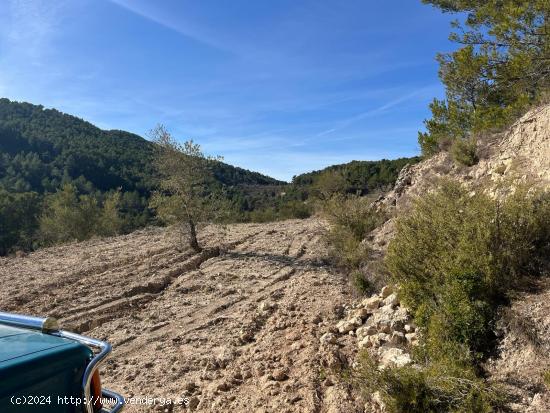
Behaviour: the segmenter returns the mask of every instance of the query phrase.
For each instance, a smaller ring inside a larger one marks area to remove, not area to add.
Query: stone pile
[[[383,288],[379,294],[370,297],[348,308],[346,317],[338,323],[334,330],[321,336],[321,344],[333,344],[337,342],[337,335],[349,334],[356,337],[359,349],[368,349],[370,353],[377,357],[381,368],[391,365],[402,366],[412,363],[407,349],[417,344],[418,340],[416,329],[406,308],[401,306],[394,288],[388,285]]]

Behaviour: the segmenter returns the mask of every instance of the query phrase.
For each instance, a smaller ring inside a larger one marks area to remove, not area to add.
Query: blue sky
[[[288,180],[295,174],[353,160],[369,160],[418,154],[417,133],[429,112],[427,106],[433,97],[442,97],[443,90],[437,77],[436,52],[453,50],[448,40],[450,17],[416,0],[227,0],[3,0],[0,9],[0,96],[56,108],[88,120],[102,128],[128,130],[143,136],[158,123],[163,123],[179,140],[194,138],[208,153],[224,156],[226,162]]]

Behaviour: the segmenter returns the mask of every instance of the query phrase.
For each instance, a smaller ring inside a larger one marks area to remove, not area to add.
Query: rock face
[[[412,197],[418,196],[432,188],[439,178],[445,177],[458,180],[474,191],[482,189],[492,196],[500,197],[499,185],[505,183],[504,187],[527,181],[534,182],[547,187],[550,183],[550,104],[530,111],[513,124],[507,131],[487,137],[479,138],[477,151],[480,159],[476,165],[466,167],[455,163],[448,152],[443,151],[415,165],[408,165],[401,170],[393,190],[380,197],[376,202],[379,207],[398,213],[407,208]],[[375,250],[383,254],[394,232],[394,223],[392,218],[373,232],[369,245]]]

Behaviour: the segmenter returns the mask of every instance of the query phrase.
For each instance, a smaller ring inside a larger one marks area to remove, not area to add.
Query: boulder
[[[402,332],[397,331],[393,331],[391,334],[390,341],[391,344],[396,345],[401,345],[406,343],[408,341],[407,340],[405,336]]]
[[[402,367],[407,365],[412,362],[410,355],[401,349],[395,348],[389,347],[391,348],[385,348],[381,353],[379,364],[379,368],[383,369],[389,366]]]
[[[288,377],[288,376],[287,372],[283,369],[276,369],[272,372],[271,377],[276,381],[283,381],[287,379]]]
[[[360,340],[367,336],[373,335],[377,333],[377,328],[373,325],[369,325],[367,326],[359,327],[356,331],[356,335],[358,339],[359,340]]]
[[[360,318],[363,320],[367,319],[370,316],[371,312],[367,308],[361,307],[352,312],[352,317],[355,318]]]
[[[389,295],[384,299],[384,305],[387,306],[395,307],[395,306],[399,305],[399,300],[396,294],[394,293]]]
[[[410,345],[415,345],[418,341],[417,333],[413,332],[414,333],[409,333],[405,334],[405,337],[408,343],[412,344]]]
[[[352,322],[348,320],[342,320],[336,325],[336,329],[337,328],[339,333],[344,334],[355,329],[356,325]]]
[[[382,301],[382,299],[381,298],[377,296],[373,296],[362,301],[362,305],[365,309],[370,310],[376,310],[380,305]]]

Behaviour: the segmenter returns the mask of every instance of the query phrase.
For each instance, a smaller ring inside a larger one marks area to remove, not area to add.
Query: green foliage
[[[42,243],[48,245],[76,240],[81,241],[91,237],[96,231],[101,212],[96,199],[89,195],[79,195],[75,186],[66,183],[56,194],[48,195],[45,199],[46,208],[40,219],[40,236]]]
[[[360,269],[367,262],[368,256],[368,250],[365,244],[362,242],[369,233],[383,222],[385,218],[383,213],[375,210],[372,206],[370,199],[366,197],[335,195],[324,204],[322,214],[329,222],[330,228],[327,234],[327,239],[329,247],[329,253],[336,264],[350,270]]]
[[[453,142],[451,148],[451,154],[455,162],[467,166],[471,166],[475,165],[478,161],[477,150],[477,142],[473,139],[460,139]]]
[[[96,231],[103,236],[111,236],[122,232],[125,224],[125,220],[122,216],[120,211],[122,206],[122,196],[120,191],[115,191],[106,195],[106,196],[103,202],[103,208],[99,217]]]
[[[73,186],[79,197],[86,194],[91,203],[105,204],[105,211],[93,232],[85,228],[80,231],[72,230],[64,235],[56,236],[50,231],[46,237],[49,244],[67,238],[78,239],[92,235],[109,235],[122,232],[129,232],[151,222],[152,217],[148,208],[149,199],[157,186],[157,179],[153,165],[154,144],[134,134],[121,131],[104,131],[78,118],[32,104],[12,102],[6,99],[0,99],[0,187],[2,214],[0,224],[2,228],[0,256],[16,248],[31,249],[37,245],[34,241],[38,236],[38,215],[49,216],[50,212],[40,210],[44,196],[47,204],[53,201],[50,196],[67,185]],[[252,205],[265,196],[262,188],[247,196],[241,186],[269,188],[269,193],[280,192],[283,183],[274,179],[220,162],[213,162],[211,168],[216,182],[212,185],[230,188],[225,193],[235,204],[242,200]],[[258,208],[263,208],[271,200],[266,197],[266,203],[258,202]],[[77,208],[73,215],[77,216],[82,212]],[[79,205],[79,200],[66,205]],[[32,197],[32,202],[24,201]]]
[[[488,351],[492,342],[497,307],[506,297],[507,292],[514,288],[523,275],[540,273],[544,264],[544,257],[548,252],[550,217],[550,203],[547,193],[540,193],[533,188],[521,187],[502,201],[492,199],[480,193],[473,196],[457,183],[444,181],[438,190],[416,200],[411,213],[403,216],[397,221],[397,235],[390,245],[386,259],[386,265],[395,281],[401,285],[400,293],[404,302],[414,312],[417,323],[426,329],[426,342],[434,358],[437,351],[445,351],[444,342],[464,344],[471,353],[472,361],[476,360]]]
[[[41,245],[51,245],[75,240],[80,241],[96,236],[112,236],[122,232],[127,221],[126,217],[121,213],[122,197],[121,192],[113,192],[106,195],[103,201],[97,196],[86,194],[80,194],[75,186],[70,184],[66,184],[54,194],[47,195],[44,200],[44,208],[39,220],[39,228],[37,236]]]
[[[328,200],[338,194],[343,194],[347,192],[349,185],[341,170],[334,170],[328,169],[320,173],[313,182],[311,190],[313,195],[317,198],[324,201]]]
[[[363,295],[366,295],[375,292],[375,287],[372,282],[368,279],[362,271],[358,270],[354,270],[351,274],[351,278],[352,284],[356,291]]]
[[[159,185],[160,191],[155,193],[151,201],[151,205],[165,222],[178,224],[187,234],[190,247],[196,251],[201,251],[197,236],[197,225],[213,221],[222,210],[222,197],[217,193],[212,169],[215,162],[219,162],[219,158],[212,158],[204,155],[199,145],[187,140],[183,145],[176,142],[163,126],[160,125],[150,133],[157,145],[154,163],[160,177]]]
[[[545,385],[549,388],[550,388],[550,370],[546,370],[543,375],[543,381]]]
[[[411,211],[397,219],[395,237],[389,245],[385,263],[394,281],[400,285],[399,294],[405,305],[410,308],[422,333],[421,345],[414,351],[419,367],[391,368],[377,373],[372,377],[360,377],[367,392],[381,391],[392,412],[434,411],[481,412],[490,411],[503,400],[498,393],[477,377],[480,363],[494,347],[495,341],[494,331],[498,308],[507,301],[508,294],[527,276],[534,276],[547,271],[550,242],[550,193],[527,184],[520,186],[502,199],[493,199],[481,193],[471,194],[457,182],[441,181],[438,189],[415,200]]]
[[[0,255],[4,255],[16,249],[30,249],[33,245],[35,232],[38,226],[38,218],[40,211],[40,199],[37,193],[18,193],[12,194],[0,188]]]
[[[393,160],[367,161],[355,161],[345,164],[332,166],[320,171],[316,171],[296,176],[292,180],[293,185],[299,188],[305,188],[307,194],[325,200],[329,199],[332,195],[337,194],[365,195],[389,188],[393,186],[401,169],[407,164],[414,164],[421,159],[417,157],[411,158],[401,158]]]
[[[429,368],[419,368],[414,366],[394,367],[379,369],[377,364],[365,350],[359,356],[359,367],[352,379],[354,384],[361,389],[366,398],[371,398],[373,393],[378,392],[388,411],[392,413],[438,413],[443,412],[480,413],[493,412],[495,407],[502,403],[502,398],[499,393],[489,386],[476,376],[472,369],[451,367],[441,364],[433,365]]]
[[[419,134],[419,141],[423,154],[430,155],[438,151],[445,142],[470,138],[471,134],[503,127],[525,110],[528,106],[541,100],[548,91],[550,84],[550,4],[544,0],[491,0],[482,2],[469,0],[422,0],[439,8],[445,12],[462,13],[466,15],[462,25],[457,21],[453,25],[458,31],[451,34],[451,39],[462,46],[452,53],[437,55],[440,66],[439,75],[446,88],[446,99],[442,101],[436,100],[431,104],[432,118],[426,121],[427,132]]]

